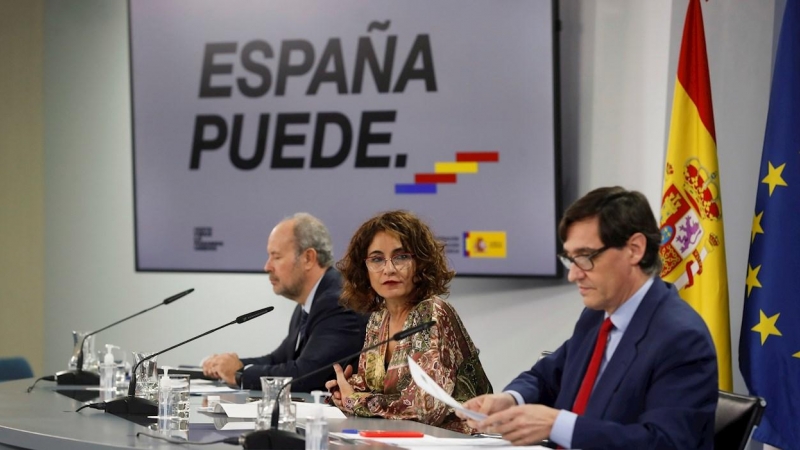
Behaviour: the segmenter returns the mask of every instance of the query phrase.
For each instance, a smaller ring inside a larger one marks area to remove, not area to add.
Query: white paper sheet
[[[241,404],[220,402],[215,408],[215,413],[224,413],[230,418],[257,419],[257,406],[258,402],[252,402]]]
[[[190,393],[193,394],[216,393],[223,393],[238,392],[238,390],[231,388],[227,386],[223,386],[203,384],[197,384],[196,385],[194,381],[190,381]]]
[[[422,389],[437,399],[452,407],[457,411],[462,412],[465,416],[478,421],[485,419],[486,415],[464,408],[459,402],[454,399],[431,378],[424,371],[410,356],[408,358],[409,370],[416,384]]]
[[[243,404],[220,402],[213,412],[226,414],[230,418],[257,419],[258,402],[251,402]],[[300,402],[292,402],[296,408],[296,418],[303,419],[313,414],[313,405]],[[325,417],[329,419],[345,419],[346,417],[338,408],[326,405],[322,407]]]
[[[235,421],[233,422],[228,422],[221,428],[217,429],[225,431],[234,430],[255,430],[255,421]]]
[[[296,415],[297,419],[305,419],[314,415],[315,413],[315,407],[313,403],[293,402],[296,407]],[[342,412],[336,406],[324,405],[322,406],[324,417],[328,419],[346,419],[346,415]]]
[[[502,439],[492,438],[438,438],[427,434],[421,438],[366,438],[356,434],[333,432],[329,435],[347,441],[351,441],[370,440],[392,445],[419,450],[430,448],[440,449],[444,447],[477,448],[493,447],[498,448],[511,447],[511,442]],[[515,450],[520,449],[546,449],[546,447],[538,446],[529,446],[527,447],[514,447]]]

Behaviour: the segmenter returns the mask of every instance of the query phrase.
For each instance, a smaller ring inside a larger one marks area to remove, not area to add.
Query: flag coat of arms
[[[663,263],[661,278],[676,285],[681,297],[691,305],[705,320],[716,348],[719,368],[719,384],[721,389],[731,390],[732,386],[728,292],[723,218],[710,81],[705,43],[702,13],[699,0],[690,0],[685,21],[673,101],[669,138],[665,168],[661,210],[661,241],[660,254]]]

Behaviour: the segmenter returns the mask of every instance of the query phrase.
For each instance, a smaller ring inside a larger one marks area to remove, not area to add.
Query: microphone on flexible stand
[[[52,381],[56,381],[58,385],[92,385],[96,386],[100,384],[98,374],[93,372],[83,371],[83,367],[84,355],[83,348],[85,340],[89,337],[123,322],[163,305],[167,305],[193,292],[195,288],[192,288],[174,295],[153,306],[127,317],[117,321],[109,325],[85,335],[81,341],[80,344],[76,362],[76,370],[61,371],[56,373],[55,375],[43,377],[38,380]],[[28,388],[28,392],[31,392],[36,383]]]
[[[239,316],[234,320],[230,322],[151,355],[142,359],[133,367],[127,396],[118,398],[107,402],[102,402],[84,405],[75,412],[87,407],[94,409],[103,410],[108,413],[120,415],[120,414],[153,416],[158,415],[158,407],[157,403],[143,398],[135,397],[136,375],[136,369],[145,361],[178,347],[231,325],[236,324],[241,324],[272,311],[275,307],[269,306],[269,307],[258,310]]]
[[[276,400],[272,413],[270,429],[252,432],[239,437],[238,444],[247,449],[281,449],[288,450],[305,449],[305,439],[297,433],[278,429],[278,420],[280,408],[280,398],[282,391],[294,382],[306,379],[325,370],[330,370],[331,365],[326,365],[315,370],[298,377],[283,385],[276,395]],[[399,341],[405,338],[430,328],[435,325],[436,321],[429,321],[417,326],[395,333],[392,337],[339,360],[333,364],[342,364],[355,357],[393,341]]]

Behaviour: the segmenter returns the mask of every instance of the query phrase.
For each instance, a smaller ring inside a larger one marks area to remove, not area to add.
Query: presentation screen
[[[325,0],[255,1],[233,0],[129,0],[132,99],[136,267],[138,271],[259,272],[265,264],[267,235],[278,221],[297,212],[307,212],[321,219],[331,231],[336,259],[340,258],[358,225],[379,212],[397,209],[411,210],[427,222],[445,245],[450,263],[460,276],[556,276],[557,169],[553,5],[550,0],[467,1],[463,0]]]

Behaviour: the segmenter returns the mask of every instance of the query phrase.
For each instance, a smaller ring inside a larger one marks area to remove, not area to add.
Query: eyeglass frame
[[[403,253],[398,253],[388,258],[381,256],[380,257],[384,260],[382,265],[376,269],[372,269],[369,264],[369,260],[373,259],[378,258],[378,256],[374,256],[370,257],[364,259],[365,265],[369,271],[376,273],[380,272],[384,270],[388,261],[391,261],[392,265],[396,270],[400,270],[402,268],[398,268],[394,260],[396,258],[402,256],[410,256],[409,262],[411,262],[415,255],[409,252],[405,252]],[[402,266],[403,269],[407,266]]]
[[[587,254],[579,255],[572,257],[569,256],[565,253],[559,253],[557,256],[562,264],[567,270],[571,270],[572,265],[574,265],[584,272],[592,271],[594,267],[594,258],[598,256],[607,250],[614,247],[605,244],[604,246]],[[589,265],[589,268],[584,268],[576,262],[576,258],[585,258]]]

